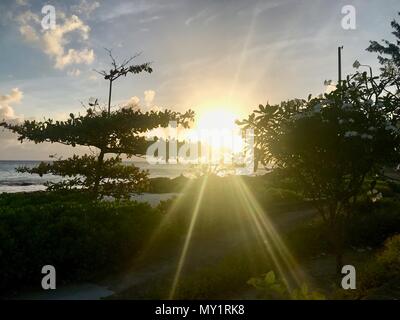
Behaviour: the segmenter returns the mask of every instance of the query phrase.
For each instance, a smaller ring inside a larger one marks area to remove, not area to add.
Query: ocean
[[[57,182],[61,180],[61,177],[52,175],[45,175],[41,177],[27,173],[17,173],[15,169],[21,166],[34,167],[41,161],[12,161],[0,160],[0,193],[4,193],[27,192],[44,190],[47,188],[43,185],[48,181],[53,182]],[[165,165],[152,165],[144,161],[137,161],[134,165],[144,170],[149,170],[150,177],[166,177],[173,178],[183,174],[187,174],[190,169],[188,166],[171,164]]]

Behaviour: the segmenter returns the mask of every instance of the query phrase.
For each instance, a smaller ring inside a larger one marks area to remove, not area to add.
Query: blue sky
[[[377,67],[375,55],[364,51],[370,40],[391,39],[390,22],[400,10],[399,0],[361,0],[357,1],[295,0],[266,1],[188,0],[131,1],[121,0],[79,0],[73,1],[8,0],[0,2],[0,115],[9,119],[18,119],[52,117],[61,119],[71,112],[82,112],[81,102],[87,102],[90,97],[97,97],[105,104],[107,96],[107,83],[92,70],[106,68],[109,60],[103,47],[112,48],[115,55],[121,59],[142,51],[136,62],[153,61],[153,74],[142,74],[119,81],[114,92],[114,103],[119,105],[134,100],[144,107],[169,108],[182,111],[190,107],[199,113],[204,109],[221,106],[230,108],[239,116],[244,116],[262,102],[277,103],[282,100],[324,92],[323,80],[337,78],[337,46],[343,45],[343,74],[351,73],[354,60]],[[53,146],[20,145],[12,135],[1,131],[0,159],[46,159],[48,154],[56,152],[68,155],[64,148]],[[42,8],[47,3],[56,8],[56,30],[51,35],[41,29]],[[353,5],[356,10],[356,30],[344,30],[340,24],[343,17],[341,10],[344,5]]]

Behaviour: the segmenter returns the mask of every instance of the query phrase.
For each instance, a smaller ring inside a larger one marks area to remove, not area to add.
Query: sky
[[[377,69],[376,55],[365,51],[370,40],[392,39],[390,24],[400,10],[399,0],[360,0],[356,1],[302,0],[267,0],[263,1],[215,0],[162,0],[154,1],[98,0],[44,1],[36,0],[1,0],[0,5],[0,118],[9,121],[46,118],[65,119],[69,113],[84,112],[83,106],[92,96],[105,104],[107,100],[107,82],[93,70],[108,70],[110,60],[104,48],[111,49],[118,60],[142,53],[133,61],[137,63],[152,62],[153,73],[130,76],[117,81],[113,95],[113,104],[117,106],[133,104],[146,108],[171,109],[181,111],[191,108],[198,114],[220,107],[231,110],[238,118],[244,117],[260,104],[275,103],[293,98],[306,98],[310,92],[315,95],[325,92],[324,80],[337,80],[337,47],[343,45],[343,75],[354,72],[352,65],[356,59]],[[47,159],[49,154],[68,156],[76,151],[59,145],[18,143],[15,135],[0,130],[0,160],[23,159]],[[51,5],[55,8],[56,20],[54,29],[43,29],[41,21],[46,15],[41,12],[44,5]],[[355,9],[355,29],[344,29],[342,7],[351,4]]]

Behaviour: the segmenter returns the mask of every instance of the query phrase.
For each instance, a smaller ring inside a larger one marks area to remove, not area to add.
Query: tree
[[[261,105],[246,119],[238,123],[244,127],[253,129],[255,136],[255,147],[261,151],[262,163],[272,165],[274,169],[283,174],[292,177],[305,197],[310,199],[324,221],[327,235],[336,256],[337,268],[340,273],[342,265],[344,234],[343,226],[348,222],[352,212],[351,208],[360,194],[366,177],[382,170],[383,166],[397,164],[399,160],[400,135],[398,129],[400,122],[400,97],[390,89],[396,79],[385,77],[368,78],[366,73],[357,73],[343,81],[341,87],[330,93],[314,98],[310,97],[306,100],[296,99],[276,105]]]
[[[17,171],[43,175],[49,173],[64,177],[63,181],[56,183],[48,183],[49,190],[59,190],[82,189],[91,192],[95,197],[109,195],[119,198],[128,196],[133,192],[139,192],[146,189],[148,178],[148,171],[142,171],[134,165],[123,165],[121,156],[125,154],[128,158],[137,155],[145,155],[147,147],[151,142],[146,140],[144,133],[158,127],[167,127],[170,121],[174,120],[184,127],[188,127],[194,116],[193,111],[189,110],[183,114],[167,110],[160,112],[152,111],[144,112],[127,107],[111,111],[111,90],[113,81],[130,73],[151,72],[152,70],[148,64],[128,66],[132,58],[127,60],[121,64],[116,63],[110,52],[113,67],[109,73],[101,72],[106,80],[110,82],[109,100],[107,110],[102,109],[99,105],[97,100],[90,104],[84,115],[78,115],[70,114],[68,119],[64,121],[56,121],[49,119],[44,121],[26,120],[22,123],[13,123],[1,122],[1,126],[19,135],[18,139],[21,143],[28,140],[38,143],[48,142],[53,143],[59,143],[73,147],[78,146],[95,147],[98,151],[93,155],[74,156],[65,160],[59,159],[53,162],[43,162],[33,168],[22,167]],[[105,159],[106,154],[110,156]]]
[[[114,57],[110,49],[105,49],[108,53],[110,57],[111,61],[112,69],[108,72],[104,70],[100,71],[96,71],[103,76],[105,80],[109,81],[109,88],[108,109],[108,113],[110,116],[111,108],[111,103],[113,82],[122,76],[126,77],[130,73],[137,74],[143,72],[152,73],[152,69],[149,62],[137,65],[129,65],[132,60],[139,56],[139,54],[129,58],[119,64]]]
[[[378,59],[382,66],[382,71],[393,74],[394,73],[400,74],[400,24],[395,20],[391,21],[391,25],[394,30],[392,33],[396,38],[396,42],[394,43],[387,40],[382,40],[383,44],[376,41],[370,41],[370,44],[366,51],[374,52],[379,54]]]

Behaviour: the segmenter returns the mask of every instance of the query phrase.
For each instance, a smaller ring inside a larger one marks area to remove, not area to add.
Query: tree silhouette
[[[370,44],[366,51],[374,52],[379,54],[378,59],[382,66],[382,71],[391,73],[396,72],[399,76],[400,70],[400,25],[395,19],[390,23],[393,29],[392,33],[396,38],[395,43],[391,42],[387,40],[382,40],[383,44],[376,41],[370,41]]]
[[[275,105],[260,106],[246,119],[238,123],[246,128],[254,129],[256,148],[262,152],[262,163],[271,165],[284,176],[292,177],[301,192],[310,200],[318,211],[325,225],[327,237],[331,244],[337,259],[337,271],[341,271],[344,240],[344,225],[350,221],[353,206],[362,192],[363,185],[366,177],[381,173],[382,168],[386,165],[398,165],[400,158],[398,151],[400,147],[400,97],[388,89],[396,79],[386,77],[371,78],[365,73],[357,73],[343,81],[342,86],[334,91],[319,97],[302,100],[298,99]]]
[[[108,53],[111,60],[111,64],[112,68],[108,72],[104,70],[100,71],[95,71],[104,77],[105,80],[109,81],[109,87],[108,110],[108,114],[110,114],[111,110],[112,89],[113,83],[117,79],[122,76],[126,77],[128,73],[136,74],[144,72],[152,73],[152,69],[149,62],[137,65],[129,65],[131,61],[141,54],[137,54],[125,60],[121,63],[117,63],[117,62],[112,53],[111,49],[104,48]]]
[[[121,156],[124,154],[128,157],[145,155],[147,148],[152,141],[147,141],[144,134],[157,127],[167,127],[170,121],[175,121],[183,127],[188,127],[194,116],[193,111],[189,110],[183,114],[169,110],[144,112],[127,107],[111,111],[111,90],[113,81],[130,73],[136,74],[143,71],[152,72],[149,63],[127,66],[134,57],[118,64],[109,51],[112,62],[112,68],[108,74],[104,71],[100,72],[110,84],[109,98],[107,111],[99,107],[98,100],[89,103],[89,107],[84,115],[75,115],[71,113],[66,121],[56,121],[49,119],[44,121],[26,120],[20,124],[1,122],[0,126],[10,130],[18,135],[18,139],[21,143],[28,140],[38,143],[48,142],[53,143],[59,143],[73,147],[78,146],[94,147],[99,151],[95,154],[80,156],[76,155],[64,160],[60,158],[51,163],[47,162],[42,162],[34,168],[22,167],[17,171],[43,175],[49,173],[65,177],[61,182],[47,184],[49,190],[61,190],[80,189],[88,191],[96,197],[110,195],[118,198],[127,197],[133,192],[139,192],[145,190],[148,182],[148,172],[141,170],[132,164],[128,165],[123,164]],[[110,156],[105,159],[106,154]]]

